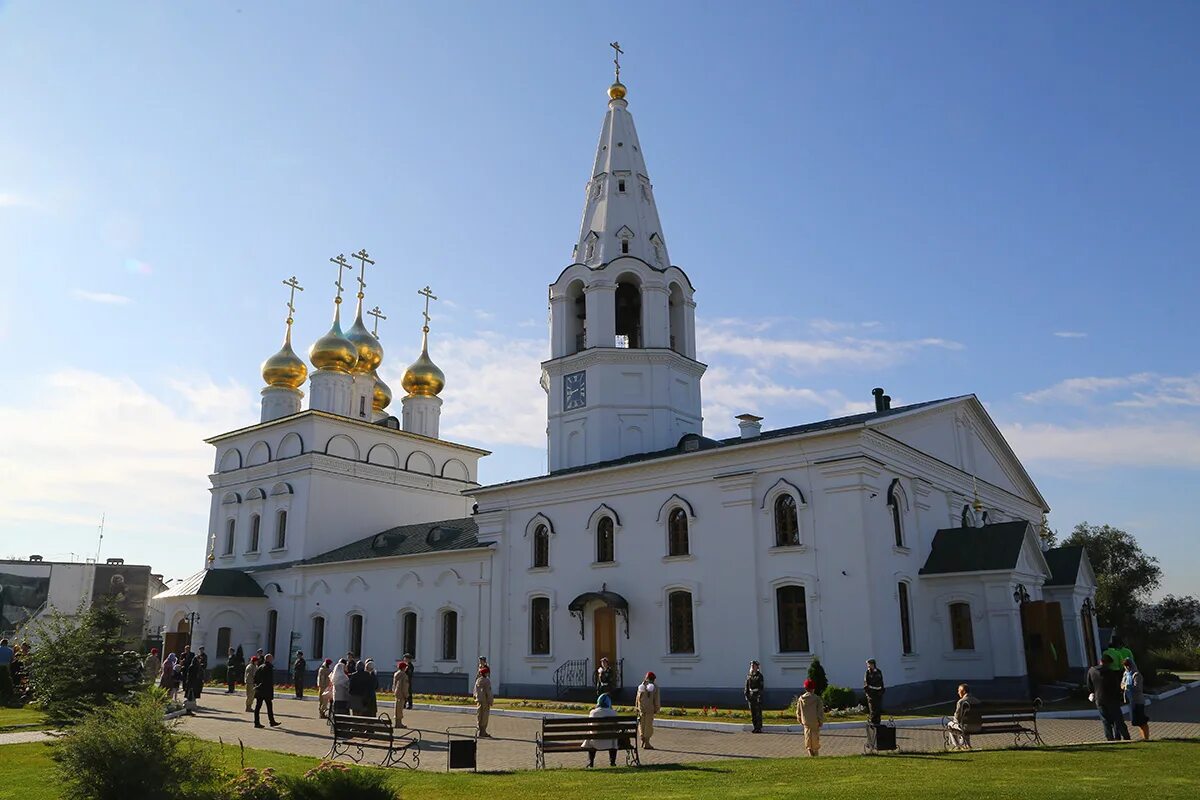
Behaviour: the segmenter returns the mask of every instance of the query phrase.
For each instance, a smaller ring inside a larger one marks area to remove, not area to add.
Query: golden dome
[[[382,361],[384,353],[383,348],[377,337],[366,328],[362,320],[361,305],[360,301],[355,321],[350,330],[346,332],[345,336],[355,347],[358,361],[351,371],[357,374],[369,374],[378,368]]]
[[[443,389],[445,385],[445,375],[428,356],[427,339],[423,343],[422,354],[405,372],[402,379],[402,386],[409,395],[424,396],[437,396]]]
[[[619,99],[623,99],[626,95],[626,86],[618,81],[612,84],[608,90],[609,97],[614,100]]]
[[[307,376],[307,367],[301,358],[293,351],[291,343],[291,330],[289,324],[282,348],[262,363],[262,377],[268,386],[296,389],[302,386]]]
[[[331,329],[311,346],[309,353],[311,362],[319,369],[348,373],[354,368],[358,360],[357,347],[343,333],[340,326],[340,305],[335,307],[335,317]]]
[[[381,413],[386,409],[393,399],[393,394],[391,389],[378,375],[373,372],[372,375],[375,380],[373,395],[373,409],[377,412]]]

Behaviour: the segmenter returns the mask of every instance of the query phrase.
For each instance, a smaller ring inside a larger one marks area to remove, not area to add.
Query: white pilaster
[[[432,438],[438,438],[439,434],[440,412],[443,400],[435,396],[409,395],[402,398],[402,427],[404,431]]]
[[[297,413],[301,410],[303,394],[302,390],[276,386],[266,386],[261,391],[261,422],[267,422]]]
[[[353,380],[350,374],[331,370],[316,370],[310,379],[311,393],[310,408],[344,416],[349,416]]]

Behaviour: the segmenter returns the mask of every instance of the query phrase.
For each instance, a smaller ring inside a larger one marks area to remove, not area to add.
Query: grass
[[[407,797],[475,800],[479,798],[535,800],[579,796],[666,799],[711,796],[726,798],[840,798],[884,797],[902,800],[941,797],[1064,799],[1106,797],[1136,786],[1136,793],[1162,800],[1193,797],[1200,778],[1200,741],[1186,740],[1117,745],[1085,745],[1029,750],[917,755],[854,756],[837,758],[738,760],[643,768],[553,769],[546,771],[484,774],[392,771],[392,782]],[[5,787],[20,787],[22,800],[60,800],[51,776],[50,746],[42,743],[0,746]],[[246,765],[292,774],[303,772],[316,763],[314,759],[260,750],[246,750]],[[238,748],[226,745],[220,757],[230,772],[241,767]]]
[[[46,722],[45,717],[40,710],[30,706],[25,706],[20,708],[0,707],[0,733],[45,729],[50,727]]]

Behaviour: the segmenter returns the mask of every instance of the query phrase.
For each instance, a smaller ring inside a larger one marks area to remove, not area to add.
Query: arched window
[[[810,652],[805,590],[803,586],[789,585],[776,588],[776,606],[778,630],[779,653]]]
[[[287,517],[287,510],[281,509],[277,513],[277,517],[275,537],[275,549],[282,549],[286,547]]]
[[[695,652],[693,620],[692,597],[690,592],[680,590],[671,592],[668,596],[669,652],[673,654],[691,654]]]
[[[227,521],[227,527],[224,545],[223,555],[232,555],[234,551],[236,521],[232,518]]]
[[[356,657],[362,655],[363,623],[363,616],[360,614],[353,614],[349,617],[348,646],[348,651]]]
[[[320,659],[324,657],[324,649],[325,621],[324,617],[318,616],[313,618],[312,623],[312,639],[310,647],[312,658]]]
[[[892,520],[895,547],[904,547],[903,522],[903,498],[898,479],[892,481],[887,500]]]
[[[405,613],[402,618],[402,655],[408,655],[416,658],[417,632],[417,614],[411,611]]]
[[[614,537],[614,524],[612,518],[606,516],[601,519],[597,525],[596,542],[596,562],[601,563],[608,563],[614,561],[615,556]]]
[[[231,627],[219,627],[217,633],[217,642],[216,651],[214,655],[216,659],[227,659],[232,635]]]
[[[775,546],[792,546],[800,544],[796,500],[792,494],[785,492],[776,498],[774,506]]]
[[[261,526],[261,519],[259,514],[252,514],[250,522],[250,535],[247,550],[247,552],[254,553],[259,552],[259,546]]]
[[[616,347],[637,348],[642,347],[641,327],[642,323],[641,290],[637,284],[627,281],[620,281],[617,286],[615,297],[615,331],[617,339]]]
[[[568,288],[568,300],[564,307],[564,311],[568,316],[566,323],[568,334],[568,353],[580,352],[586,348],[586,329],[587,325],[586,312],[586,300],[583,282],[575,281]]]
[[[531,599],[530,610],[530,623],[531,627],[530,642],[530,654],[535,655],[547,655],[551,654],[550,641],[550,601],[548,597],[535,597]]]
[[[686,355],[685,326],[686,313],[685,302],[682,290],[678,284],[672,283],[670,289],[668,301],[668,309],[670,340],[670,348],[675,351]],[[653,238],[656,261],[661,261],[658,244]]]
[[[441,661],[457,661],[458,614],[454,610],[445,610],[442,615]]]
[[[913,653],[913,643],[911,621],[911,613],[908,583],[902,581],[897,584],[902,641],[902,654],[909,655]]]
[[[278,623],[278,612],[274,610],[269,610],[267,622],[267,635],[264,649],[266,654],[273,654],[275,651]]]
[[[949,617],[951,629],[952,644],[953,650],[974,650],[973,628],[969,603],[961,602],[956,602],[949,605]]]
[[[686,512],[681,508],[674,508],[668,516],[668,556],[681,556],[690,554],[689,541],[688,520]]]
[[[969,505],[964,504],[961,513],[961,527],[969,527],[973,526],[973,516]]]
[[[535,529],[533,536],[533,541],[532,568],[545,568],[549,566],[549,531],[545,525],[538,525]]]

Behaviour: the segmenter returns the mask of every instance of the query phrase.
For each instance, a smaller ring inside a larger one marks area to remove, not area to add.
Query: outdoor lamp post
[[[1023,604],[1030,601],[1031,597],[1023,584],[1017,584],[1017,585],[1013,593],[1014,602],[1018,604]]]

